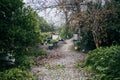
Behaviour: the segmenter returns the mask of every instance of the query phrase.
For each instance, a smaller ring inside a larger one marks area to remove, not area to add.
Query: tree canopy
[[[38,15],[39,28],[40,28],[42,32],[49,32],[54,31],[54,25],[53,25],[49,23],[42,17],[39,17]]]
[[[25,47],[31,46],[35,44],[40,41],[40,31],[39,24],[37,18],[37,14],[33,9],[28,6],[27,8],[22,1],[23,0],[0,0],[0,50],[1,52],[8,51],[9,51],[14,48]]]

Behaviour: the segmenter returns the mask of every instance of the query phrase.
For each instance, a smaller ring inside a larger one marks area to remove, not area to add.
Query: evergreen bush
[[[85,61],[85,65],[91,67],[98,75],[95,76],[99,79],[100,77],[100,80],[116,80],[120,79],[120,46],[112,46],[110,47],[102,48],[102,47],[97,49],[90,52],[89,53],[89,58],[88,56],[86,63]]]
[[[12,68],[14,69],[7,70],[3,72],[0,72],[0,80],[35,80],[35,79],[32,74],[28,71],[27,70],[23,70],[16,68]]]

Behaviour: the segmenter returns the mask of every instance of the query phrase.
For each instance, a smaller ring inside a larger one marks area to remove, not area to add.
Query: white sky
[[[55,8],[53,9],[48,9],[44,11],[37,13],[41,16],[45,18],[44,19],[48,21],[50,23],[52,23],[56,25],[54,26],[60,27],[63,22],[64,24],[64,20],[63,16],[61,16],[60,12],[59,14],[55,12],[57,12],[57,10]]]
[[[44,18],[48,23],[52,23],[53,24],[57,27],[60,27],[62,23],[63,24],[65,22],[62,14],[62,17],[61,14],[56,14],[57,11],[58,13],[57,9],[53,8],[54,9],[48,9],[41,11],[38,12],[38,14]],[[25,3],[32,2],[34,0],[23,0]],[[54,4],[50,2],[54,2],[54,0],[47,0],[47,4],[48,3]],[[36,5],[37,5],[37,4],[36,3]]]

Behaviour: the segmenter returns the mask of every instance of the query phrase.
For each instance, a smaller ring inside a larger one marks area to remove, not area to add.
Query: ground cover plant
[[[85,67],[86,66],[92,69],[97,75],[94,77],[101,80],[119,80],[120,78],[120,46],[112,46],[110,47],[102,48],[102,47],[89,52],[89,56],[86,61],[85,63]]]

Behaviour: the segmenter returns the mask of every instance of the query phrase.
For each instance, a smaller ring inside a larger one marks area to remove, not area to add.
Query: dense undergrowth
[[[12,68],[12,69],[4,71],[5,72],[0,72],[0,80],[35,80],[35,79],[32,75],[28,70],[22,70],[18,68]]]
[[[120,46],[113,46],[109,47],[103,48],[102,47],[89,52],[89,55],[84,65],[85,66],[90,69],[94,71],[96,74],[94,77],[95,80],[120,80]]]
[[[12,69],[11,67],[10,69],[9,65],[7,69],[5,68],[4,67],[2,71],[0,71],[0,80],[35,80],[35,79],[30,71],[30,69],[35,63],[35,59],[39,56],[46,56],[47,55],[46,51],[45,51],[41,49],[37,49],[33,48],[35,49],[31,48],[33,49],[29,49],[29,51],[17,52],[19,53],[15,55],[16,62],[14,67],[13,65]]]

